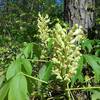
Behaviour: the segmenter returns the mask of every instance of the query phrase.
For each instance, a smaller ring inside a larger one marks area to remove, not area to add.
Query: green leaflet
[[[81,82],[85,81],[84,80],[83,73],[82,75],[83,63],[83,56],[82,56],[79,61],[79,65],[76,71],[76,74],[72,77],[71,81],[72,79],[72,84],[71,82],[72,86],[73,86],[77,79],[78,80]]]
[[[84,55],[84,59],[85,58],[87,63],[91,66],[94,72],[95,78],[96,81],[100,81],[100,58],[97,57],[92,55]],[[99,62],[99,63],[98,64],[98,62]]]
[[[49,62],[41,68],[39,72],[39,78],[42,80],[47,82],[49,79],[51,75],[52,67],[53,66],[52,62]]]
[[[43,66],[39,71],[39,78],[42,79],[44,78],[44,74],[46,70],[46,67],[48,66],[44,65]]]
[[[10,89],[8,95],[8,100],[28,100],[27,92],[28,93],[27,87],[27,83],[26,79],[24,75],[20,73],[19,73],[11,80],[10,85]]]
[[[9,83],[6,83],[0,90],[0,100],[4,100],[9,90]]]
[[[8,80],[18,73],[19,72],[21,71],[21,64],[20,59],[16,59],[16,61],[12,62],[9,67],[7,71],[6,76],[7,80]]]
[[[33,74],[32,73],[32,66],[30,62],[31,61],[26,60],[28,59],[23,58],[21,59],[23,67],[22,65],[23,68],[24,66],[25,72],[29,75]]]
[[[26,46],[23,51],[24,54],[26,58],[31,57],[32,59],[33,51],[33,44],[32,43],[28,43],[27,45],[26,43]]]

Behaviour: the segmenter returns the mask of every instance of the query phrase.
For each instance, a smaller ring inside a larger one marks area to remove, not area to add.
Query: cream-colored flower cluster
[[[50,21],[49,16],[47,15],[44,17],[40,15],[40,14],[39,12],[38,25],[38,30],[40,34],[39,33],[39,37],[40,37],[42,41],[46,43],[48,38],[50,29],[48,28],[48,24]]]
[[[54,65],[52,72],[57,76],[57,78],[62,80],[69,81],[76,72],[76,70],[78,66],[78,62],[81,56],[80,50],[81,48],[79,44],[80,41],[83,37],[83,31],[81,25],[80,28],[77,24],[67,33],[66,34],[66,29],[61,27],[61,26],[58,22],[55,26],[50,32],[50,30],[47,25],[47,23],[50,21],[46,16],[43,20],[43,17],[39,15],[39,17],[40,17],[38,21],[39,31],[41,33],[40,36],[41,40],[45,42],[44,43],[50,39],[51,37],[53,41],[53,54],[51,60],[53,61]],[[44,21],[44,25],[42,24]]]
[[[53,37],[55,41],[54,46],[54,55],[52,59],[52,60],[55,64],[55,66],[53,70],[53,73],[57,75],[57,78],[70,81],[70,80],[72,77],[76,72],[76,70],[78,66],[78,62],[81,56],[80,49],[81,49],[79,43],[82,38],[83,38],[83,34],[82,27],[78,27],[78,25],[76,25],[71,29],[69,33],[67,33],[66,34],[65,29],[63,29],[59,23],[57,25],[56,23],[54,30],[53,29],[54,33],[53,31]]]

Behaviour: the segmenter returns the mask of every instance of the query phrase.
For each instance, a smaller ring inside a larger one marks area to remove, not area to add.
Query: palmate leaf
[[[39,72],[39,79],[40,79],[47,82],[49,79],[51,75],[53,63],[51,62],[49,62],[41,68]]]
[[[21,67],[24,67],[25,71],[28,75],[31,75],[32,73],[32,66],[29,60],[24,58],[23,59],[22,57],[21,62],[23,66]]]
[[[79,61],[78,67],[76,71],[76,74],[72,77],[71,82],[72,80],[71,85],[73,86],[76,81],[76,80],[80,80],[78,81],[83,82],[84,81],[83,72],[82,74],[83,64],[83,56],[82,56]]]
[[[28,93],[27,86],[27,82],[25,77],[22,73],[18,73],[15,77],[14,76],[10,83],[10,89],[8,95],[8,100],[29,100],[27,93]]]
[[[8,80],[14,76],[22,70],[22,67],[24,67],[25,71],[28,75],[31,75],[32,71],[32,67],[30,61],[29,63],[28,59],[23,58],[19,58],[17,59],[13,62],[11,63],[7,71],[6,76],[7,80]]]
[[[9,83],[6,83],[0,90],[0,100],[4,100],[7,95],[7,94],[9,90]]]
[[[18,73],[19,72],[21,71],[21,63],[20,59],[16,59],[16,61],[12,62],[9,67],[7,71],[6,76],[7,80],[8,80]]]
[[[100,58],[93,55],[84,55],[84,59],[85,58],[87,63],[92,67],[94,73],[95,79],[96,81],[100,81]]]

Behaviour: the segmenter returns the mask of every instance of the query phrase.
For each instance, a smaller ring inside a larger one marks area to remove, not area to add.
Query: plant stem
[[[28,59],[29,61],[38,62],[50,62],[52,60],[46,61],[48,60],[34,60]]]
[[[69,100],[71,100],[70,91],[69,87],[69,83],[67,84],[68,92],[68,96]]]
[[[22,73],[23,75],[30,78],[41,82],[46,84],[48,83],[44,81],[35,77]]]
[[[90,78],[83,83],[85,83],[92,80],[93,79],[95,78],[93,77]]]
[[[81,88],[70,88],[66,89],[66,91],[70,91],[79,90],[83,90],[96,89],[100,89],[100,87],[85,87]]]

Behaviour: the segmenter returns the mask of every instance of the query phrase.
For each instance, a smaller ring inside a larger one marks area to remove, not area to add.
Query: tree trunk
[[[95,0],[64,0],[64,18],[67,22],[68,20],[68,23],[72,26],[77,23],[79,25],[83,26],[83,28],[84,28],[86,32],[92,31],[94,26],[95,26],[95,21],[94,16],[95,12],[94,8],[95,10]]]

